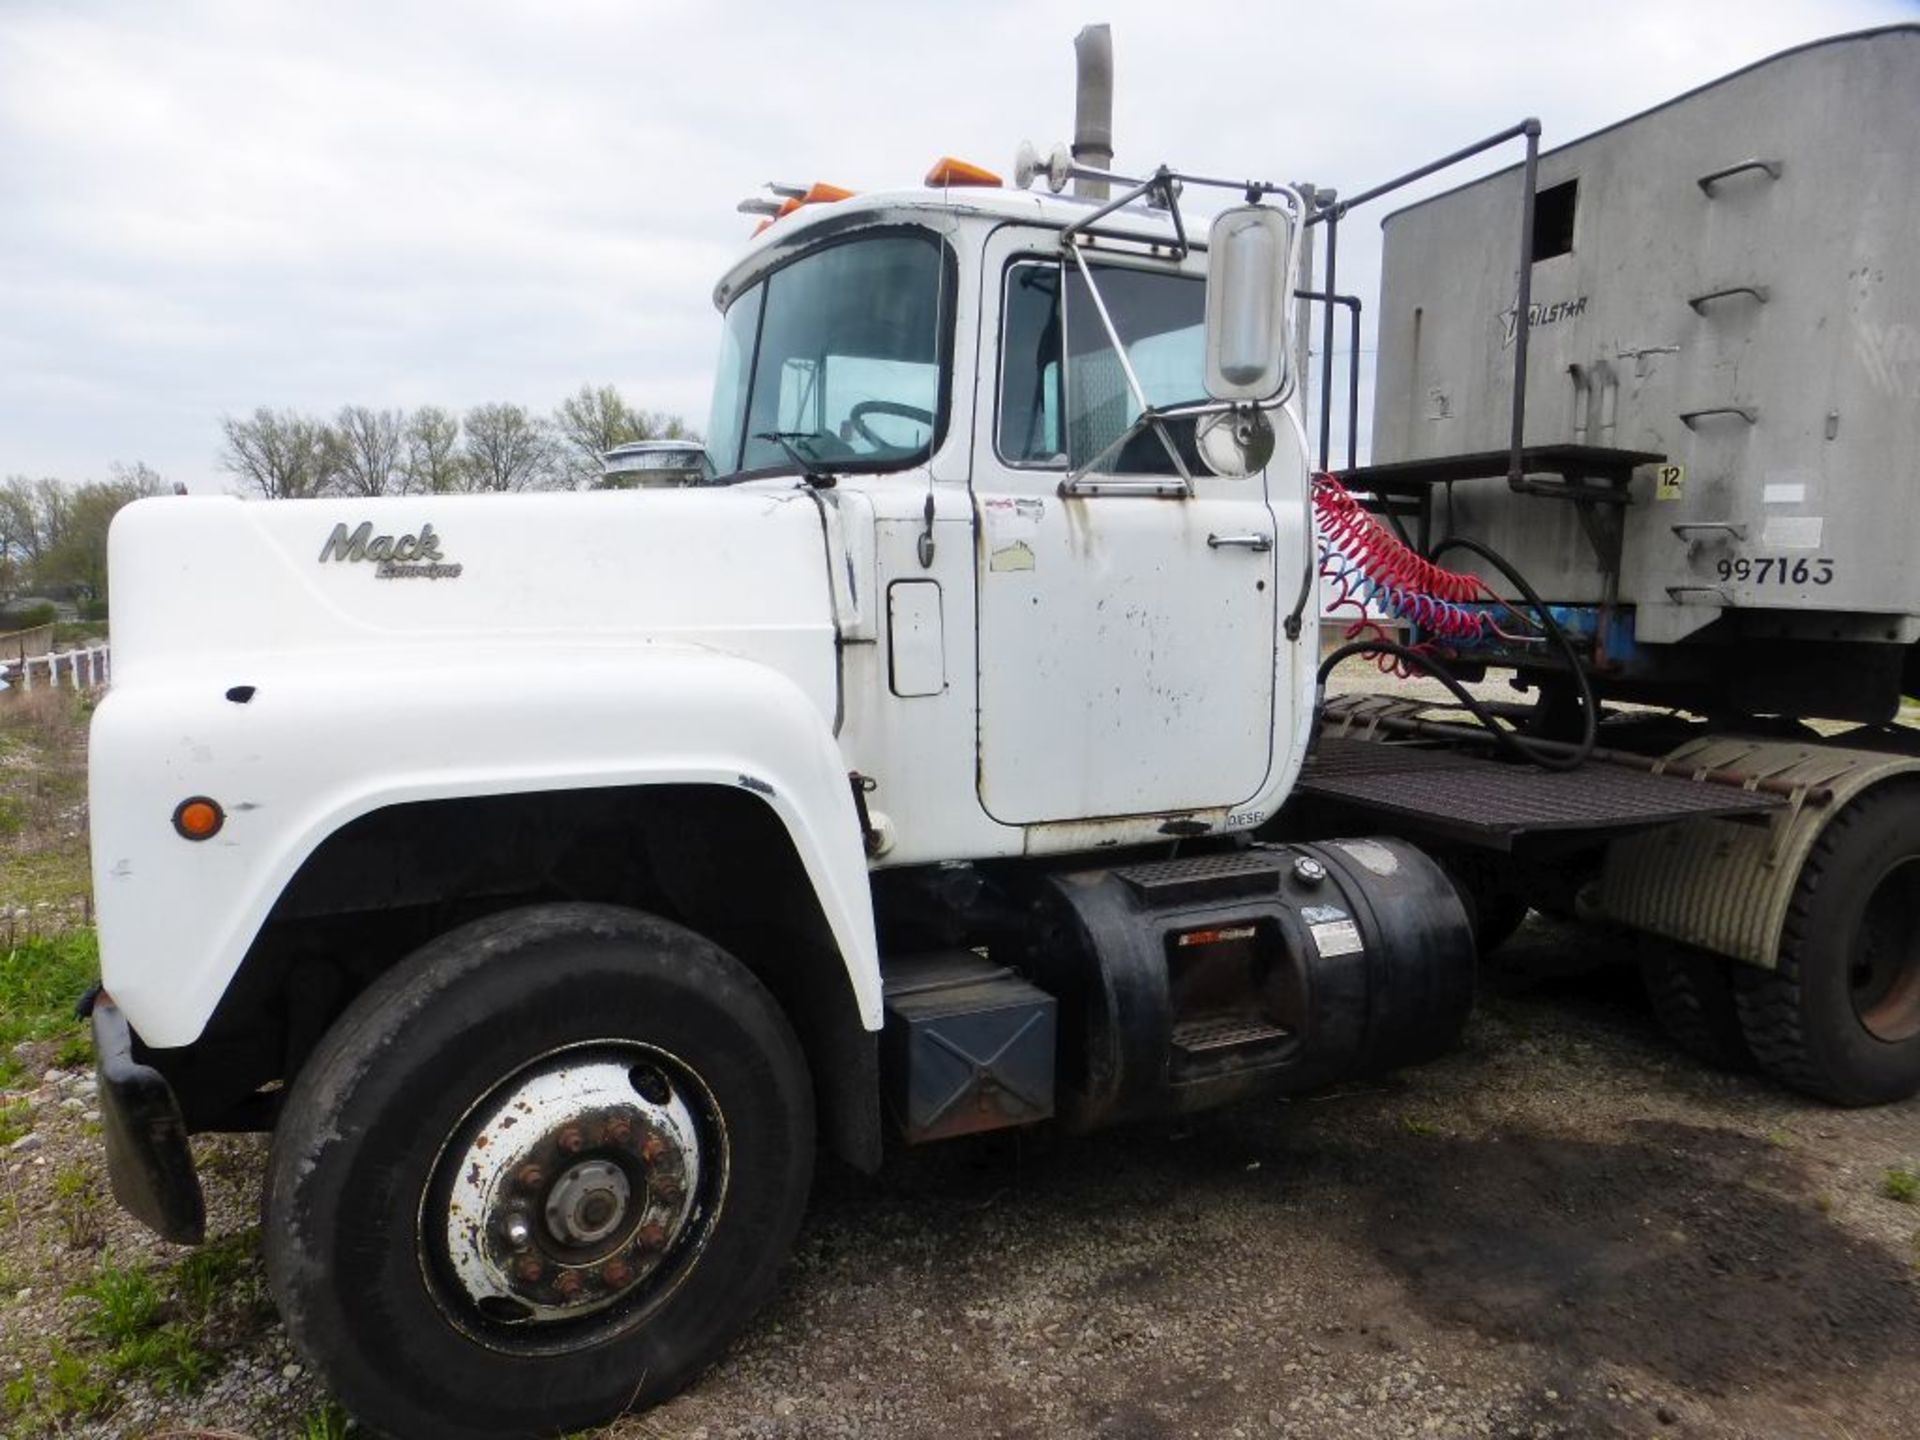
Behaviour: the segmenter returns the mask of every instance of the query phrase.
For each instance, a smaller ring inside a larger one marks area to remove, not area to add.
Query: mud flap
[[[180,1107],[168,1083],[157,1070],[134,1059],[130,1026],[109,997],[101,993],[91,1006],[91,1026],[96,1059],[96,1075],[111,1190],[122,1207],[165,1239],[182,1244],[199,1244],[205,1237],[205,1207]]]

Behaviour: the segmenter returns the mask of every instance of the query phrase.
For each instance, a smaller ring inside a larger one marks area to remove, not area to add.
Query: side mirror
[[[1291,381],[1287,321],[1292,304],[1295,228],[1291,215],[1277,207],[1248,204],[1222,212],[1211,225],[1206,299],[1205,386],[1212,398],[1255,405],[1272,405],[1288,388]]]

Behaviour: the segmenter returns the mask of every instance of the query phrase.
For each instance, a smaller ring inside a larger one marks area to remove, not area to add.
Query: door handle
[[[1259,553],[1270,552],[1274,544],[1270,536],[1257,533],[1227,535],[1209,534],[1207,541],[1209,548],[1243,548]]]

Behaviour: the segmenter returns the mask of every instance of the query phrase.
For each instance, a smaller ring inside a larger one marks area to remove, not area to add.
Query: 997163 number
[[[1723,581],[1824,586],[1832,583],[1836,572],[1834,561],[1827,557],[1743,557],[1719,559],[1717,566],[1718,576]]]

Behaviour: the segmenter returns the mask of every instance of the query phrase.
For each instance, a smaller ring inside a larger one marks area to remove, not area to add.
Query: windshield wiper
[[[809,457],[799,448],[801,444],[812,443],[824,437],[819,432],[784,431],[772,430],[756,433],[753,438],[770,441],[777,444],[803,473],[810,484],[823,488],[832,487],[836,482],[836,476]]]

